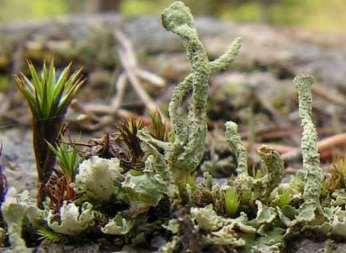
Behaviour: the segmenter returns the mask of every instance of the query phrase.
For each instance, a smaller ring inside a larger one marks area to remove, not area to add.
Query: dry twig
[[[122,118],[139,117],[138,115],[129,112],[120,108],[123,100],[128,81],[131,84],[136,93],[145,105],[148,110],[152,113],[159,110],[159,108],[155,102],[147,93],[141,84],[140,79],[144,80],[153,85],[161,88],[165,86],[165,80],[153,73],[142,69],[138,66],[136,57],[131,43],[124,34],[118,31],[114,33],[120,43],[121,47],[118,51],[119,57],[124,70],[120,75],[116,83],[116,88],[117,92],[109,105],[89,103],[89,104],[82,105],[75,102],[72,107],[76,110],[83,113],[85,117],[91,119],[96,124],[91,124],[83,127],[91,131],[99,129],[110,124],[114,121],[114,115]]]
[[[318,149],[320,153],[323,153],[337,146],[345,145],[346,147],[346,133],[341,133],[343,134],[339,134],[329,137],[328,137],[318,142]],[[283,160],[287,161],[295,159],[301,155],[301,150],[298,148],[293,148],[291,151],[283,153],[281,157]]]

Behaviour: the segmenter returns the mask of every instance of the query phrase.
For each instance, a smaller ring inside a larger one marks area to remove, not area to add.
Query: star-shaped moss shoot
[[[32,113],[33,137],[33,142],[35,154],[39,185],[38,194],[38,205],[41,206],[46,196],[45,190],[45,186],[50,176],[56,160],[54,153],[49,148],[47,143],[51,143],[55,147],[61,129],[65,113],[71,101],[75,96],[83,83],[81,76],[81,69],[71,74],[71,63],[57,76],[56,70],[52,61],[48,67],[45,63],[40,74],[30,62],[28,64],[31,80],[23,74],[18,75],[16,79],[18,88],[27,101]]]

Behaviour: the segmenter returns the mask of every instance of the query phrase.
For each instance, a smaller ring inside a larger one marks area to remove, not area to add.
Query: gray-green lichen
[[[226,133],[225,134],[228,142],[231,147],[237,158],[237,170],[236,170],[238,175],[248,175],[248,156],[247,151],[241,140],[240,134],[238,132],[238,125],[235,123],[230,121],[225,124],[226,129]]]
[[[76,198],[64,200],[59,208],[53,210],[47,201],[43,211],[33,207],[27,195],[18,195],[11,189],[2,207],[3,216],[8,226],[8,233],[14,252],[28,252],[21,235],[23,225],[27,221],[35,226],[42,226],[56,235],[74,238],[95,235],[116,241],[128,248],[130,244],[145,245],[147,239],[158,234],[164,239],[157,248],[159,252],[203,252],[204,249],[225,252],[233,251],[244,253],[280,253],[286,246],[287,240],[307,230],[322,234],[328,237],[337,237],[346,240],[346,200],[345,185],[338,185],[337,189],[331,190],[324,185],[317,147],[317,134],[312,120],[311,77],[306,75],[299,76],[294,80],[299,94],[299,114],[302,122],[303,132],[302,141],[303,169],[287,182],[283,183],[284,164],[279,153],[268,146],[262,146],[256,151],[260,159],[255,171],[248,159],[249,155],[239,133],[237,123],[227,121],[225,136],[237,163],[235,174],[222,182],[207,172],[201,173],[197,170],[205,152],[205,144],[207,132],[207,121],[206,110],[208,95],[208,80],[212,74],[226,69],[239,53],[240,40],[236,39],[226,53],[214,61],[209,61],[206,51],[198,36],[190,10],[181,2],[175,2],[162,13],[162,23],[166,29],[178,35],[182,40],[189,60],[192,66],[192,72],[176,88],[169,106],[169,114],[172,125],[171,137],[157,139],[149,127],[138,128],[136,133],[129,133],[141,151],[140,166],[124,165],[121,155],[109,159],[93,156],[80,163],[73,182],[69,187],[77,193]],[[184,110],[185,99],[189,98],[192,90],[191,103],[187,110]],[[226,158],[233,161],[233,155]]]
[[[229,50],[222,56],[213,62],[209,62],[206,51],[199,39],[198,33],[194,27],[192,14],[189,9],[183,2],[177,1],[162,12],[162,22],[164,27],[168,30],[178,35],[183,41],[187,56],[191,63],[192,67],[192,73],[188,76],[176,87],[169,106],[169,113],[173,128],[174,136],[174,140],[168,156],[169,166],[179,177],[187,172],[195,170],[200,163],[205,149],[205,144],[207,129],[206,109],[208,96],[208,81],[211,74],[227,68],[238,53],[240,48],[240,40],[238,39],[234,42]],[[182,111],[183,103],[185,97],[192,88],[192,106],[187,115]]]
[[[209,205],[203,208],[192,208],[191,210],[191,214],[193,218],[200,227],[200,228],[205,230],[208,231],[214,231],[218,230],[223,227],[224,223],[224,219],[216,214],[215,210],[214,210],[212,205]]]
[[[117,235],[124,235],[128,233],[131,229],[133,226],[133,222],[129,221],[120,215],[118,214],[108,222],[105,226],[101,228],[101,230],[104,234]]]
[[[283,177],[284,167],[284,163],[282,159],[281,160],[280,155],[278,152],[267,146],[263,145],[258,149],[258,153],[262,161],[262,168],[265,172],[265,176],[264,177],[260,179],[262,186],[264,186],[263,192],[263,196],[266,198],[270,197],[269,196],[276,187],[278,187],[281,182]]]
[[[284,164],[279,153],[267,146],[262,146],[258,149],[258,153],[262,161],[262,166],[261,168],[264,175],[258,179],[249,175],[248,160],[248,154],[246,149],[241,140],[240,134],[238,132],[238,127],[236,123],[230,121],[225,124],[226,130],[225,135],[230,146],[236,157],[237,163],[237,177],[230,181],[231,185],[235,186],[244,202],[244,198],[248,198],[245,202],[253,201],[255,199],[259,199],[262,201],[267,202],[270,195],[275,188],[278,187],[281,182],[283,176]]]
[[[2,215],[7,225],[7,231],[9,238],[11,248],[10,252],[19,253],[33,252],[26,245],[25,241],[22,238],[22,233],[25,219],[29,219],[34,225],[41,214],[40,213],[33,202],[30,198],[28,192],[26,191],[20,194],[18,194],[15,188],[10,188],[1,207]]]
[[[56,220],[55,214],[49,211],[47,218],[48,227],[54,231],[61,234],[68,235],[77,235],[81,234],[81,233],[94,225],[94,221],[95,217],[93,209],[91,204],[84,202],[82,206],[78,207],[75,203],[66,203],[66,201],[60,209],[59,216],[59,220]]]
[[[306,219],[308,220],[316,218],[313,213],[316,211],[321,211],[320,198],[322,186],[323,174],[320,165],[319,154],[317,146],[317,133],[312,118],[312,95],[311,88],[314,81],[312,77],[308,75],[300,75],[293,80],[298,92],[299,102],[299,114],[303,131],[301,142],[303,161],[303,167],[305,180],[304,193],[303,195],[304,201],[298,220]]]
[[[161,199],[167,190],[166,184],[163,180],[159,174],[151,173],[139,173],[133,172],[133,174],[129,173],[126,177],[125,181],[122,184],[122,188],[126,195],[128,202],[130,202],[132,206],[142,207],[142,208],[146,207],[155,206]]]
[[[102,202],[109,201],[111,197],[115,195],[119,191],[120,183],[123,178],[119,160],[115,158],[111,159],[105,159],[95,156],[89,159],[84,161],[79,165],[78,172],[76,176],[76,185],[77,193],[81,196],[88,201],[95,202]]]
[[[193,170],[197,167],[201,160],[204,150],[207,129],[206,110],[208,94],[208,82],[210,74],[210,69],[208,65],[209,60],[205,49],[200,41],[196,30],[193,25],[193,18],[189,9],[181,2],[175,2],[167,9],[162,13],[162,23],[165,28],[181,37],[186,50],[187,56],[191,63],[192,67],[192,107],[189,113],[185,126],[181,126],[181,119],[177,118],[175,114],[176,110],[172,109],[176,104],[173,99],[171,103],[170,115],[173,125],[173,130],[176,138],[172,154],[169,161],[172,162],[172,167],[181,170]],[[182,94],[176,95],[181,98]]]

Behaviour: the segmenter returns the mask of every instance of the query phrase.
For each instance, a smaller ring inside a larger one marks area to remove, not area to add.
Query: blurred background
[[[227,20],[243,22],[253,22],[266,23],[274,25],[278,25],[300,27],[314,31],[332,33],[343,33],[346,23],[346,0],[239,0],[183,0],[192,8],[194,15],[201,15],[212,16]],[[0,23],[8,23],[16,21],[31,20],[37,20],[74,13],[97,13],[102,12],[117,11],[128,17],[134,17],[142,15],[155,15],[159,14],[161,10],[171,2],[171,0],[49,0],[0,0]]]

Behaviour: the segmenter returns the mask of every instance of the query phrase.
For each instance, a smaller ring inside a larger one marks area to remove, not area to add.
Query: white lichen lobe
[[[121,180],[124,178],[121,173],[123,170],[120,166],[120,161],[116,158],[109,159],[105,159],[95,156],[94,156],[84,161],[79,165],[78,172],[76,176],[76,186],[78,194],[85,197],[89,201],[94,202],[102,202],[109,201],[111,197],[117,193],[119,189]]]

